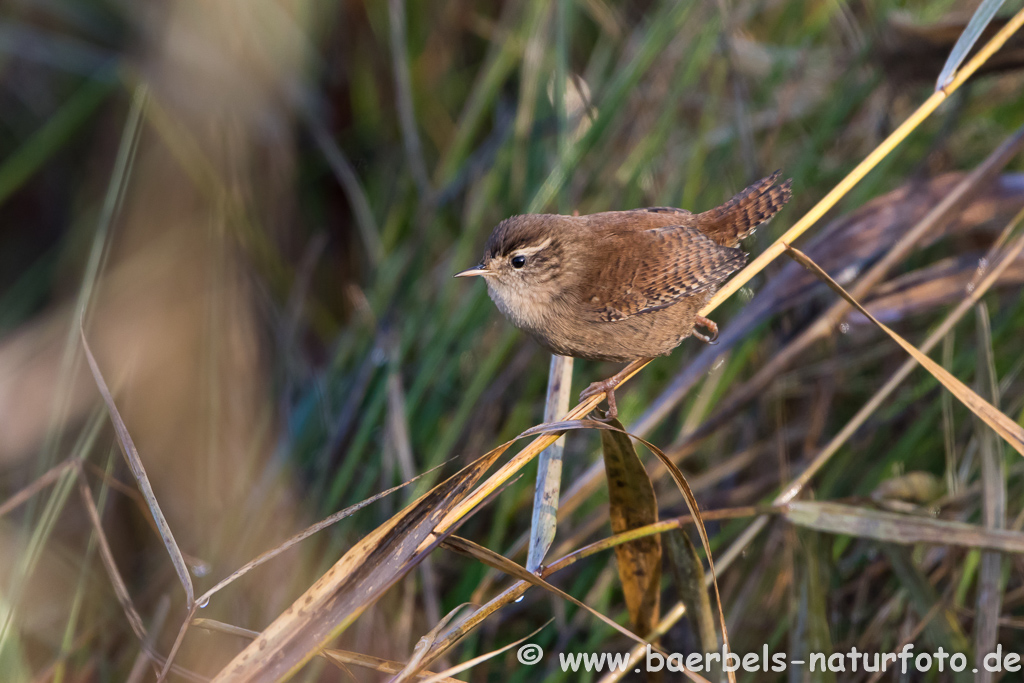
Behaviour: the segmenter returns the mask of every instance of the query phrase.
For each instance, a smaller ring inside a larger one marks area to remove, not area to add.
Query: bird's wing
[[[714,288],[746,263],[746,254],[740,249],[721,246],[693,227],[676,225],[610,235],[600,251],[605,255],[586,283],[588,297],[581,302],[589,319],[610,322],[665,308],[684,298]]]

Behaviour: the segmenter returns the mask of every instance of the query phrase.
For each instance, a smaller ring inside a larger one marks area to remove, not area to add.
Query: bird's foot
[[[614,391],[616,386],[622,381],[618,374],[614,376],[602,381],[592,383],[589,387],[581,392],[579,399],[581,402],[594,395],[604,393],[608,404],[608,410],[603,417],[599,417],[595,413],[591,413],[590,417],[598,421],[605,422],[609,422],[617,417],[617,408]]]
[[[718,327],[716,323],[702,316],[697,316],[695,320],[695,325],[699,325],[707,329],[710,333],[710,335],[705,335],[695,331],[691,333],[693,336],[709,344],[716,344],[718,339],[719,333]]]
[[[608,411],[603,417],[592,414],[593,419],[603,422],[609,422],[617,417],[617,407],[614,392],[618,385],[634,374],[654,358],[643,357],[631,361],[627,366],[611,377],[605,380],[593,383],[579,395],[581,402],[590,397],[601,393],[605,394],[608,405]]]

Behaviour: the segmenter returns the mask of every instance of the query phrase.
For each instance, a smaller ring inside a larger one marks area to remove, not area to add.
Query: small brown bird
[[[772,216],[791,198],[791,180],[775,186],[779,171],[747,188],[721,206],[696,215],[681,209],[660,207],[577,216],[534,214],[514,216],[501,222],[490,235],[481,264],[455,276],[484,276],[491,298],[507,319],[553,353],[577,358],[617,362],[645,362],[655,356],[668,354],[690,334],[710,344],[718,338],[717,324],[697,314],[723,282],[746,263],[746,255],[737,245]],[[613,391],[632,365],[607,380],[589,385],[580,398],[605,391],[609,405],[608,420],[618,414]],[[695,324],[707,329],[709,336],[694,330]]]

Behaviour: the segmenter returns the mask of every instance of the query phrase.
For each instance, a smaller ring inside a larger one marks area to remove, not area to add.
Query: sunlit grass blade
[[[961,382],[941,366],[893,331],[873,317],[861,304],[854,299],[837,283],[804,254],[791,246],[788,251],[795,259],[813,272],[859,311],[887,334],[941,383],[957,398],[995,431],[1020,454],[1024,456],[1024,429]]]

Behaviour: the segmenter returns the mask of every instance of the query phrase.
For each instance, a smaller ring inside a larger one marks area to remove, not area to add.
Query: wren
[[[711,344],[718,338],[717,324],[698,314],[720,285],[746,263],[746,256],[738,243],[780,210],[791,197],[791,179],[777,185],[779,171],[755,183],[719,207],[697,214],[678,208],[658,207],[575,216],[540,214],[515,215],[501,222],[488,238],[482,263],[455,276],[483,276],[491,299],[510,322],[553,353],[582,359],[632,363],[629,367],[609,379],[591,384],[579,398],[605,392],[608,403],[607,420],[618,414],[613,390],[634,366],[660,355],[667,355],[689,335]],[[706,329],[708,334],[695,331],[696,326]]]

